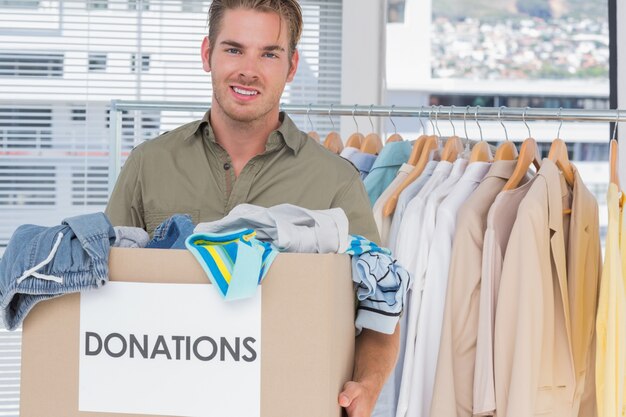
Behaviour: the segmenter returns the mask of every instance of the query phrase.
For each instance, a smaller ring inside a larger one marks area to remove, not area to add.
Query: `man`
[[[212,74],[213,94],[211,108],[202,121],[189,123],[137,147],[126,162],[115,187],[106,211],[113,224],[143,227],[151,234],[157,225],[174,213],[189,213],[195,222],[216,220],[223,217],[237,204],[248,203],[266,206],[289,203],[311,209],[343,208],[350,221],[350,231],[375,241],[379,240],[366,194],[358,173],[349,163],[324,149],[297,129],[287,115],[279,112],[279,101],[286,83],[294,79],[299,58],[296,48],[302,29],[302,15],[297,0],[214,0],[209,11],[209,36],[203,40],[201,50],[203,69]],[[366,330],[357,338],[353,381],[346,383],[338,399],[350,417],[369,417],[384,382],[393,367],[398,352],[398,328],[392,336]]]

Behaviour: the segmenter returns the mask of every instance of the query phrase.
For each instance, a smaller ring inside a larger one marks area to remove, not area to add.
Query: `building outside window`
[[[88,68],[90,72],[102,72],[106,71],[107,67],[107,53],[89,53],[88,58]]]
[[[141,59],[140,68],[141,72],[148,72],[150,69],[150,55],[148,54],[141,54]],[[138,70],[138,65],[137,60],[138,54],[131,54],[131,72],[137,72]]]

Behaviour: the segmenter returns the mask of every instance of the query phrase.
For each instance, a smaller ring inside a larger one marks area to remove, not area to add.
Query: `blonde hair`
[[[209,9],[208,16],[209,32],[208,36],[211,50],[214,49],[216,39],[219,32],[222,19],[225,11],[240,8],[260,11],[277,13],[281,18],[286,20],[289,31],[289,60],[292,57],[301,36],[303,23],[302,12],[301,8],[297,0],[213,0]]]

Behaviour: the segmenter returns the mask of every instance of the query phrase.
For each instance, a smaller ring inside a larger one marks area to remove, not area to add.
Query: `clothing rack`
[[[527,121],[595,122],[602,123],[626,122],[626,110],[614,109],[605,110],[585,109],[544,108],[494,107],[468,106],[421,106],[417,107],[331,104],[281,104],[280,109],[290,114],[309,115],[376,117],[426,117],[436,121],[459,120],[480,121]],[[109,184],[114,184],[121,167],[120,157],[122,150],[122,111],[160,110],[173,111],[204,112],[210,107],[210,103],[195,103],[116,100],[112,100],[110,105],[111,135],[109,146]]]
[[[538,108],[502,107],[460,106],[431,106],[409,107],[394,106],[314,104],[281,104],[280,109],[291,114],[314,115],[392,117],[436,117],[440,120],[466,120],[499,121],[549,121],[580,122],[626,122],[626,110],[615,109],[599,110],[594,109]],[[111,113],[124,110],[168,110],[191,111],[205,111],[211,106],[207,103],[144,102],[140,101],[112,100],[111,105]]]

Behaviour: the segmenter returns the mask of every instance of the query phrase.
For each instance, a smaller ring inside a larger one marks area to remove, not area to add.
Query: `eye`
[[[228,48],[224,51],[227,53],[232,54],[239,54],[241,53],[239,49],[235,48]]]
[[[279,57],[277,54],[271,52],[267,52],[262,56],[270,58],[275,59]]]

